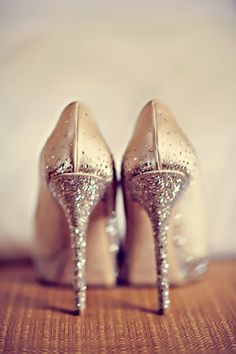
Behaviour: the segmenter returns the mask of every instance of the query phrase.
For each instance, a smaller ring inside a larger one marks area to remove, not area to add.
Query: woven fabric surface
[[[157,306],[157,296],[155,288],[138,288],[120,287],[109,289],[96,288],[88,289],[88,307],[84,315],[80,317],[74,315],[73,308],[73,294],[72,289],[41,285],[35,282],[33,267],[27,264],[0,264],[0,353],[118,353],[236,353],[236,298],[235,294],[236,282],[236,261],[215,261],[210,264],[208,272],[202,281],[179,288],[171,288],[171,308],[165,316],[158,315],[155,310]]]

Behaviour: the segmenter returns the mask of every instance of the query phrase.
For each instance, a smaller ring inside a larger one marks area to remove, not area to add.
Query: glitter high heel
[[[76,307],[80,312],[86,307],[86,284],[93,285],[102,285],[109,286],[114,285],[116,279],[115,254],[118,248],[118,243],[115,222],[115,204],[116,184],[114,163],[111,154],[96,125],[91,111],[82,103],[74,102],[66,107],[50,137],[42,150],[40,162],[41,175],[39,199],[36,213],[35,234],[35,252],[34,256],[38,277],[44,280],[61,284],[74,284]]]
[[[205,236],[204,208],[202,202],[198,170],[195,152],[186,137],[178,126],[169,110],[158,101],[153,100],[146,105],[141,112],[132,138],[124,155],[122,167],[122,179],[124,199],[127,219],[127,230],[124,248],[125,252],[125,260],[122,272],[124,279],[131,284],[153,284],[157,282],[160,312],[163,313],[168,307],[170,302],[169,295],[169,284],[181,284],[188,281],[197,279],[207,268],[207,256]]]

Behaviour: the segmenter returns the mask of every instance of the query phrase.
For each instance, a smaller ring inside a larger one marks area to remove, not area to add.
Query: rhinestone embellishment
[[[186,186],[186,182],[187,180],[185,175],[181,173],[170,171],[163,171],[159,172],[151,172],[142,174],[134,178],[129,182],[133,198],[142,205],[147,212],[152,223],[155,246],[157,273],[157,283],[159,298],[159,304],[161,312],[168,308],[170,303],[169,294],[169,289],[168,272],[169,266],[167,258],[168,227],[169,219],[173,205],[178,197]]]
[[[115,253],[118,251],[119,245],[118,228],[117,221],[117,217],[115,211],[112,211],[111,215],[109,216],[106,228],[106,233],[108,234],[109,238],[109,242],[110,246],[109,247],[110,252]]]
[[[104,195],[106,188],[106,184],[102,179],[96,178],[94,176],[74,174],[64,174],[59,177],[52,178],[49,183],[49,187],[53,195],[62,207],[65,213],[69,227],[71,238],[71,243],[74,255],[73,262],[74,260],[74,286],[76,307],[80,312],[84,310],[86,306],[86,281],[85,277],[86,255],[86,236],[89,217],[94,208]]]

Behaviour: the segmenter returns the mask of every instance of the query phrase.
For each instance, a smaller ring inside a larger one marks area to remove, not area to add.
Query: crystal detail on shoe
[[[171,237],[173,238],[173,242],[176,247],[181,247],[185,245],[186,243],[186,237],[180,234],[175,234]]]
[[[191,256],[187,256],[185,259],[185,264],[186,270],[189,280],[193,280],[197,278],[206,272],[208,264],[208,259],[209,258],[205,257],[200,258]]]
[[[110,252],[117,252],[119,247],[118,230],[117,217],[115,211],[112,211],[111,215],[108,218],[106,229],[106,233],[108,234],[109,238],[109,248]]]
[[[174,204],[181,193],[185,188],[187,184],[187,177],[182,173],[170,171],[159,171],[157,172],[151,172],[142,174],[129,181],[132,195],[134,199],[142,205],[147,212],[152,223],[155,246],[157,273],[157,285],[159,297],[159,302],[160,310],[164,312],[168,308],[170,303],[169,294],[168,267],[169,268],[167,257],[168,228],[169,218]]]
[[[80,312],[84,310],[86,306],[86,278],[85,274],[86,260],[86,236],[89,217],[93,209],[102,198],[107,187],[105,182],[101,179],[93,177],[95,176],[72,174],[64,174],[60,176],[52,178],[49,183],[49,187],[54,197],[62,207],[65,213],[69,227],[71,238],[71,242],[74,255],[74,279],[75,303]]]

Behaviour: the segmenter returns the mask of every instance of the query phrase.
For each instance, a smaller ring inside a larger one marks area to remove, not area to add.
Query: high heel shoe
[[[131,284],[153,284],[157,282],[159,301],[160,313],[164,313],[170,304],[169,291],[169,284],[181,284],[198,278],[207,268],[207,254],[205,236],[204,206],[202,202],[199,173],[195,152],[186,137],[177,124],[167,107],[158,101],[152,100],[143,108],[138,119],[133,136],[124,154],[122,166],[122,180],[124,200],[127,220],[127,229],[124,247],[125,253],[125,260],[122,272],[125,280]]]
[[[100,285],[109,286],[114,285],[116,280],[115,257],[118,245],[115,222],[116,179],[114,162],[110,152],[96,125],[92,111],[82,103],[74,102],[67,106],[63,112],[55,128],[46,143],[42,151],[40,161],[40,190],[35,222],[35,247],[34,258],[38,277],[43,280],[60,284],[69,284],[73,282],[75,295],[76,307],[80,313],[86,306],[86,285]]]

